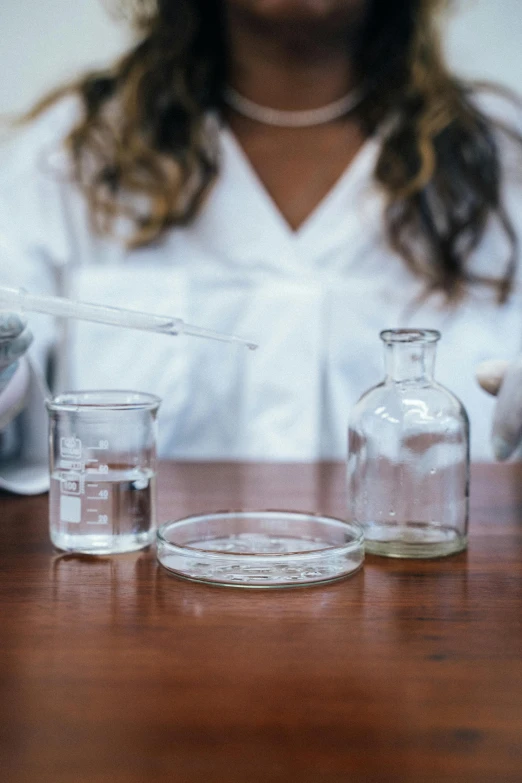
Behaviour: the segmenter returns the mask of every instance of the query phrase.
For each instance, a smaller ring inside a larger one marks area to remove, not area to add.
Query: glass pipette
[[[73,300],[67,298],[35,295],[30,294],[22,288],[17,289],[0,287],[0,309],[13,309],[19,311],[42,313],[55,316],[89,321],[128,328],[173,335],[183,334],[229,342],[240,343],[253,350],[258,347],[257,344],[236,335],[232,335],[185,323],[181,318],[166,316],[109,306]]]

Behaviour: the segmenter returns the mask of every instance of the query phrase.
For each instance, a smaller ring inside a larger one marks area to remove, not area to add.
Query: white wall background
[[[110,17],[101,0],[0,0],[0,113],[19,111],[26,108],[46,91],[79,74],[85,69],[108,63],[123,50],[130,37],[127,29]]]
[[[0,113],[21,111],[47,89],[79,73],[85,68],[104,64],[122,51],[129,40],[129,32],[108,15],[101,0],[0,0]],[[455,0],[457,6],[448,23],[447,48],[450,59],[456,69],[467,76],[491,78],[522,91],[522,0]]]

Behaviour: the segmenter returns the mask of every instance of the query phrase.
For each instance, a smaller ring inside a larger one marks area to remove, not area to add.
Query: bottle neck
[[[414,341],[410,342],[390,342],[385,344],[386,382],[406,382],[433,381],[436,349],[436,343],[432,342],[428,343],[421,341]]]

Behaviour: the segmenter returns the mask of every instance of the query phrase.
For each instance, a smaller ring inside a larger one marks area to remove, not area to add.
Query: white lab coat
[[[436,328],[442,332],[435,377],[463,400],[472,422],[472,457],[477,460],[491,459],[490,432],[493,401],[477,386],[473,370],[480,361],[495,357],[510,358],[519,352],[522,333],[522,308],[519,294],[500,309],[487,289],[476,288],[456,311],[450,312],[437,295],[412,311],[411,306],[423,287],[386,243],[382,217],[384,201],[371,177],[380,145],[376,139],[368,141],[332,190],[296,233],[289,229],[229,129],[220,130],[221,174],[197,218],[189,227],[172,230],[160,245],[127,252],[118,241],[96,238],[90,230],[84,200],[68,180],[59,142],[70,126],[75,104],[65,101],[42,117],[16,141],[0,168],[0,231],[20,251],[1,262],[0,284],[22,286],[34,293],[49,293],[180,317],[191,323],[248,337],[261,345],[255,353],[235,345],[187,337],[168,337],[71,320],[60,333],[49,316],[30,316],[35,339],[31,352],[33,362],[44,369],[55,345],[55,388],[127,388],[156,393],[162,398],[159,426],[159,456],[192,459],[308,460],[345,458],[347,423],[351,408],[363,391],[383,378],[382,350],[378,336],[380,329],[401,326]],[[475,257],[475,266],[491,274],[501,274],[508,248],[493,224]],[[522,187],[506,180],[506,197],[518,234],[522,237]],[[25,427],[42,432],[41,447],[45,451],[45,410],[32,397],[31,422],[26,410]],[[11,464],[10,487],[16,489],[16,471]]]

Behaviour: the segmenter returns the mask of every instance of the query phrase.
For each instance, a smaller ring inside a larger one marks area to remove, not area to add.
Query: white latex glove
[[[483,362],[477,366],[476,371],[477,380],[483,389],[489,393],[498,396],[494,414],[492,430],[492,443],[495,455],[498,460],[504,460],[511,456],[516,449],[522,442],[522,356],[511,362],[500,360],[494,360]]]
[[[4,389],[13,376],[18,366],[18,360],[26,351],[31,343],[33,338],[31,332],[26,327],[26,323],[22,316],[16,313],[0,311],[0,392]]]

